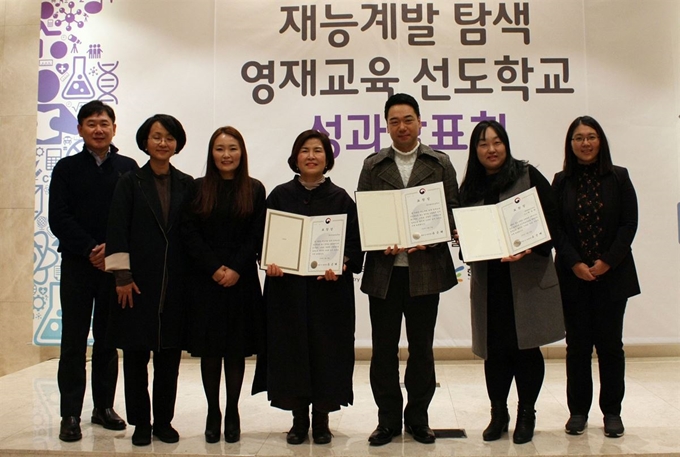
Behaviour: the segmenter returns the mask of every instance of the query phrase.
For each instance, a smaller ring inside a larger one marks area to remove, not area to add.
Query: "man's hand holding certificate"
[[[267,209],[263,243],[261,268],[266,269],[268,265],[275,264],[284,272],[304,276],[323,276],[326,271],[330,269],[337,275],[342,275],[347,218],[346,214],[307,217],[302,215]]]
[[[388,247],[397,245],[400,249],[449,241],[451,238],[449,221],[443,185],[440,181],[436,183],[396,190],[355,192],[355,196],[357,207],[360,231],[362,250],[367,251],[384,250]]]
[[[460,244],[465,262],[470,262],[508,257],[519,253],[550,240],[551,238],[536,189],[532,188],[505,200],[495,205],[488,205],[453,209],[453,213]]]

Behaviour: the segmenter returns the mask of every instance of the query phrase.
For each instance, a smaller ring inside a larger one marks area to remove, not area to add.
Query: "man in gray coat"
[[[370,380],[374,398],[379,409],[377,429],[368,437],[370,444],[376,446],[387,444],[392,438],[401,434],[402,420],[406,430],[416,440],[423,443],[434,443],[435,437],[429,426],[428,407],[434,394],[436,382],[434,365],[433,342],[440,293],[456,285],[457,281],[449,249],[446,243],[408,248],[387,245],[385,251],[367,252],[361,288],[369,297],[372,332],[372,357],[370,371]],[[359,180],[358,191],[394,190],[439,182],[443,183],[450,219],[452,207],[458,207],[458,188],[455,171],[447,154],[432,149],[420,143],[418,137],[421,124],[418,102],[408,94],[395,94],[388,99],[385,105],[387,128],[393,142],[391,146],[371,155],[365,159]],[[402,315],[405,319],[409,353],[405,376],[405,385],[408,395],[405,410],[399,382],[399,345]]]

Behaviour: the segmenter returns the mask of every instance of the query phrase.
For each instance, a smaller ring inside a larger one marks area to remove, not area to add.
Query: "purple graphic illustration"
[[[62,104],[55,103],[53,104],[42,104],[38,105],[38,118],[37,141],[37,145],[54,144],[62,145],[63,134],[77,135],[77,119],[67,107]]]
[[[88,56],[91,59],[100,59],[101,57],[102,52],[100,44],[91,44],[93,45],[89,45]]]
[[[38,74],[38,101],[41,103],[46,103],[51,101],[58,95],[60,84],[59,77],[52,70],[40,70]]]
[[[59,257],[56,249],[57,241],[52,239],[46,231],[41,231],[34,234],[34,284],[39,285],[43,285],[47,283],[49,279],[49,269],[57,264]]]
[[[84,8],[87,13],[91,14],[95,14],[99,13],[102,9],[102,0],[97,0],[99,1],[90,1],[86,4]]]
[[[66,85],[62,93],[62,98],[67,99],[86,99],[88,100],[94,98],[94,90],[92,85],[86,75],[85,68],[86,58],[82,56],[75,56],[73,62],[73,73]]]
[[[50,53],[53,58],[58,59],[62,58],[67,55],[68,50],[68,46],[62,41],[54,42],[50,48]]]
[[[54,4],[56,9],[52,17],[55,21],[54,24],[58,27],[64,24],[67,31],[71,31],[74,25],[81,29],[84,25],[84,21],[78,19],[83,19],[84,12],[80,9],[75,9],[75,4],[74,0],[69,2],[58,2]]]
[[[118,104],[118,98],[113,93],[118,87],[119,80],[114,72],[118,66],[119,61],[114,63],[97,63],[98,67],[103,72],[96,81],[97,87],[102,93],[102,94],[99,98],[102,102]]]
[[[47,216],[47,199],[52,170],[60,158],[78,153],[83,147],[82,139],[78,136],[76,114],[81,106],[91,100],[99,98],[107,102],[119,103],[114,93],[120,84],[115,72],[119,62],[101,63],[100,60],[104,54],[101,33],[97,28],[88,30],[95,17],[103,11],[104,7],[114,1],[92,0],[45,0],[41,3],[40,42],[39,51],[36,153],[34,229],[34,288],[33,293],[34,345],[58,345],[61,338],[61,313],[59,295],[60,274],[59,255],[57,251],[58,241],[50,231]]]
[[[72,34],[69,34],[67,38],[68,41],[72,43],[71,51],[69,51],[73,54],[79,53],[77,45],[82,44],[82,43],[78,38],[78,37]]]

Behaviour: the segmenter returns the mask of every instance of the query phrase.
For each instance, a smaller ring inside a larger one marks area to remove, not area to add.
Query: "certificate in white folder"
[[[463,208],[454,208],[453,213],[460,244],[465,262],[470,262],[501,258],[519,253],[550,240],[551,238],[536,189],[532,188],[496,204]]]
[[[304,276],[323,275],[326,270],[330,269],[334,271],[336,275],[341,275],[343,267],[347,214],[316,216],[309,217],[293,213],[267,209],[262,254],[261,268],[266,269],[268,265],[275,264],[284,272]]]
[[[436,183],[396,190],[355,192],[360,230],[362,251],[384,250],[394,245],[407,248],[449,241],[451,237],[449,220],[443,183]]]

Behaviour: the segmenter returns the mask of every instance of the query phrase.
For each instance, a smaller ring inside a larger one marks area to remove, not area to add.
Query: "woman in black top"
[[[182,150],[186,142],[186,135],[180,122],[172,116],[160,114],[147,119],[138,130],[136,137],[138,147],[150,156],[147,165],[136,171],[128,172],[119,181],[114,194],[109,219],[106,248],[106,270],[114,272],[119,305],[112,309],[107,337],[115,347],[123,349],[123,359],[126,407],[129,423],[135,425],[131,443],[138,446],[151,444],[152,433],[162,441],[170,443],[179,441],[179,434],[172,426],[177,388],[177,381],[185,328],[185,307],[183,289],[186,260],[179,235],[179,222],[186,193],[194,179],[170,165],[170,159]],[[147,367],[152,351],[154,368],[153,387],[153,430],[151,424],[151,401],[149,397]]]
[[[485,441],[497,440],[508,430],[509,416],[507,406],[507,398],[514,378],[518,394],[518,409],[513,441],[518,444],[532,441],[535,424],[535,404],[542,385],[545,368],[540,346],[564,338],[564,328],[558,282],[551,254],[552,242],[547,242],[516,255],[494,260],[471,262],[471,305],[473,352],[484,359],[487,392],[491,403],[491,422],[482,434]],[[535,167],[512,157],[507,133],[502,125],[494,121],[479,122],[472,132],[466,174],[460,188],[461,206],[490,205],[509,198],[535,186],[551,234],[556,232],[557,224],[556,208],[549,183]],[[465,245],[461,247],[464,258]]]
[[[566,433],[575,435],[582,434],[586,427],[593,394],[591,361],[593,345],[597,350],[600,379],[599,405],[604,417],[604,434],[609,437],[620,437],[625,431],[620,415],[625,388],[624,378],[625,364],[622,336],[624,314],[628,297],[640,294],[640,288],[631,249],[638,222],[638,213],[636,193],[626,169],[613,165],[607,139],[601,125],[589,115],[575,118],[569,128],[565,140],[564,170],[556,174],[553,183],[559,204],[560,222],[564,236],[556,246],[556,263],[561,287],[567,333],[567,396],[570,418],[565,426]]]
[[[223,436],[227,442],[237,442],[240,438],[239,397],[244,376],[245,358],[258,352],[264,325],[261,312],[261,292],[256,262],[261,243],[265,210],[265,189],[259,181],[249,176],[246,146],[241,133],[233,127],[221,127],[214,132],[209,142],[205,177],[197,179],[189,198],[191,202],[182,231],[183,240],[193,263],[190,283],[188,350],[192,355],[201,357],[201,373],[208,406],[205,433],[206,442],[213,443],[219,441],[221,420],[220,399],[220,382],[222,367],[225,375],[227,397]]]
[[[267,198],[267,208],[309,216],[347,214],[347,220],[343,274],[337,275],[330,269],[320,276],[299,276],[285,273],[275,264],[268,265],[265,286],[265,297],[268,327],[267,335],[268,375],[267,390],[272,406],[293,411],[293,425],[287,436],[287,443],[299,444],[307,439],[310,422],[308,406],[312,405],[312,430],[314,443],[323,444],[331,441],[332,435],[328,427],[328,413],[353,403],[352,379],[354,363],[355,303],[353,273],[360,273],[363,259],[360,243],[356,205],[349,195],[323,174],[334,165],[332,145],[326,133],[314,130],[301,132],[294,144],[287,164],[297,173],[292,180],[276,187]]]

